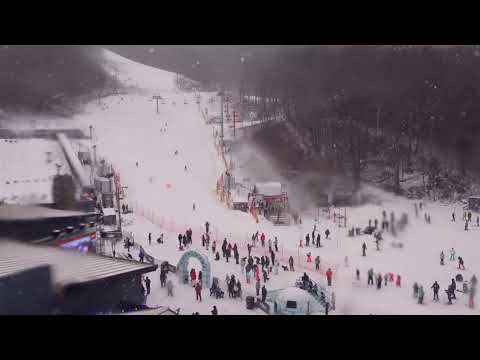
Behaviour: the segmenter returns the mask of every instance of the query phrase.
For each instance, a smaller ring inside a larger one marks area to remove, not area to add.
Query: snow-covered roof
[[[24,220],[37,219],[53,218],[57,218],[92,215],[91,213],[87,213],[78,211],[60,210],[52,208],[42,206],[28,205],[23,205],[9,204],[7,205],[0,205],[0,220],[3,221]]]
[[[114,208],[104,208],[103,211],[104,216],[116,216],[116,212]]]
[[[156,270],[157,265],[155,265],[106,257],[88,253],[84,254],[58,247],[38,245],[33,245],[7,240],[0,239],[0,278],[43,265],[50,265],[52,268],[52,279],[54,283],[63,286],[84,283],[112,277],[131,272],[147,273]]]
[[[282,186],[280,182],[265,182],[261,183],[256,183],[255,186],[257,190],[258,194],[260,194],[266,196],[274,196],[281,195],[282,193]]]
[[[57,173],[57,164],[61,165],[60,172],[70,174],[70,168],[61,148],[56,141],[41,139],[0,139],[0,201],[13,204],[49,204],[53,203],[52,196],[52,184],[53,178]]]

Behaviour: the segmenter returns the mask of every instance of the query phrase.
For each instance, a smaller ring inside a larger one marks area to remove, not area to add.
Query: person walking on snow
[[[272,250],[272,241],[270,238],[268,241],[269,252],[273,251]]]
[[[444,259],[445,255],[444,255],[443,251],[441,251],[440,258],[440,265],[444,265]]]
[[[173,283],[171,279],[169,279],[166,285],[167,289],[167,296],[169,296],[173,297]]]
[[[210,225],[208,221],[205,223],[206,233],[207,234],[209,234],[209,227]]]
[[[275,252],[278,252],[278,241],[277,237],[275,237],[274,242]]]
[[[321,247],[320,238],[320,233],[318,233],[316,239],[316,247],[319,248]]]
[[[183,238],[181,234],[178,235],[179,244],[179,248],[183,247],[182,246],[182,242]]]
[[[318,255],[315,259],[315,268],[318,272],[320,269],[320,258]]]
[[[452,221],[455,222],[455,212],[452,212]]]
[[[326,238],[327,240],[330,234],[330,231],[328,229],[326,230],[325,231]]]
[[[214,253],[215,255],[216,249],[216,242],[215,239],[212,243],[212,253]]]
[[[459,266],[458,264],[458,269],[465,270],[464,262],[463,258],[459,256],[458,258]]]
[[[360,281],[360,271],[357,267],[356,272],[356,280],[359,281]]]
[[[451,285],[450,285],[453,291],[452,290],[452,295],[453,299],[456,299],[455,292],[456,288],[456,284],[455,279],[451,279]]]
[[[266,289],[265,285],[263,285],[262,290],[262,302],[264,303],[266,300],[267,293],[267,289]]]
[[[366,255],[366,247],[367,249],[365,242],[362,244],[362,256],[365,257]]]
[[[382,276],[380,272],[377,276],[377,289],[380,290],[382,285]]]
[[[151,281],[148,277],[148,275],[145,279],[145,282],[147,294],[148,296],[150,293],[150,289]]]
[[[193,267],[192,270],[190,272],[190,279],[192,284],[194,284],[197,278],[195,269]]]
[[[388,275],[389,274],[385,273],[384,278],[384,286],[387,286],[388,280]]]
[[[247,244],[247,249],[249,258],[251,256],[251,252],[252,246],[253,245]]]
[[[202,286],[200,282],[198,282],[195,287],[196,299],[197,301],[201,302],[202,300],[201,296]]]
[[[374,273],[373,268],[371,268],[368,270],[367,277],[368,277],[367,280],[367,285],[372,285],[374,284],[374,280],[373,279]]]
[[[396,282],[396,286],[399,287],[401,287],[401,277],[398,273],[397,275]]]
[[[162,289],[164,286],[165,288],[166,283],[166,279],[167,275],[165,270],[164,272],[163,269],[160,273],[160,280]]]
[[[433,290],[434,295],[433,298],[434,301],[439,301],[438,293],[440,288],[440,287],[437,281],[435,281],[431,287]]]
[[[425,295],[424,291],[423,286],[420,286],[418,292],[418,304],[423,304],[424,296]]]
[[[331,269],[332,268],[328,268],[327,273],[326,271],[327,282],[328,286],[331,286],[332,282],[332,277],[333,273]]]
[[[452,247],[450,251],[450,261],[455,261],[455,251],[453,247]]]
[[[419,286],[417,282],[414,282],[413,287],[413,294],[414,298],[417,298],[418,296]]]
[[[294,261],[292,256],[290,256],[289,259],[289,265],[290,271],[294,271]]]
[[[265,236],[263,232],[262,233],[260,238],[261,242],[261,246],[264,247],[265,247]]]

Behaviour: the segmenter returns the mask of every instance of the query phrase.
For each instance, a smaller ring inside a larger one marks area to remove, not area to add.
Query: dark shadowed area
[[[1,45],[0,50],[0,108],[4,111],[8,112],[12,111],[49,112],[67,105],[71,106],[78,96],[89,94],[96,90],[101,89],[112,84],[109,74],[104,71],[101,61],[101,47],[85,46],[17,45],[13,46]]]

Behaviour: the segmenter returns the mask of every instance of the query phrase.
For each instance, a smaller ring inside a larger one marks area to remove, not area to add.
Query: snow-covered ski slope
[[[339,267],[331,289],[336,295],[336,310],[331,314],[479,314],[478,308],[472,310],[467,307],[467,297],[459,292],[453,305],[447,305],[444,290],[456,274],[461,273],[468,279],[475,273],[480,276],[480,229],[472,223],[469,230],[464,232],[460,207],[456,208],[457,223],[449,221],[454,207],[428,203],[417,219],[414,214],[413,202],[377,191],[383,201],[381,205],[369,205],[347,210],[348,227],[357,226],[363,228],[376,217],[381,222],[381,212],[385,209],[389,216],[393,209],[398,220],[404,211],[409,215],[409,226],[397,239],[405,244],[401,250],[390,245],[394,238],[386,234],[380,251],[376,251],[372,236],[348,238],[346,228],[340,228],[330,219],[322,218],[319,223],[323,248],[298,249],[299,239],[313,229],[314,215],[302,214],[303,226],[275,227],[262,219],[257,225],[251,215],[228,209],[216,199],[215,185],[223,165],[214,146],[212,126],[206,124],[201,115],[193,93],[182,93],[174,88],[174,74],[136,63],[106,51],[107,66],[117,68],[119,79],[129,86],[128,94],[111,96],[88,104],[84,113],[75,118],[86,130],[92,124],[98,141],[98,153],[112,162],[121,175],[122,184],[126,187],[126,202],[136,205],[137,212],[147,213],[148,217],[155,220],[157,226],[137,215],[129,229],[134,232],[136,240],[146,246],[147,251],[157,258],[175,263],[180,257],[176,236],[190,226],[193,231],[194,247],[205,253],[201,245],[201,231],[205,222],[210,221],[212,232],[226,235],[229,241],[244,245],[254,231],[265,232],[267,240],[277,235],[283,254],[293,255],[297,265],[298,256],[305,265],[305,254],[310,250],[313,257],[321,255],[323,272],[326,264]],[[240,301],[208,299],[201,304],[195,303],[194,290],[174,282],[178,294],[173,298],[166,298],[166,290],[159,287],[158,274],[152,274],[152,294],[148,300],[150,304],[167,305],[181,307],[183,313],[198,311],[203,314],[209,313],[212,304],[217,305],[220,313],[251,314]],[[401,274],[403,285],[399,289],[391,283],[379,290],[366,284],[366,272],[371,266],[375,272]],[[210,250],[210,255],[214,276],[220,277],[223,289],[225,273],[241,276],[239,267],[231,259],[228,265],[224,260],[214,261]],[[304,268],[298,267],[298,273],[281,272],[266,285],[268,289],[291,286],[296,278],[302,275]],[[426,293],[424,305],[418,305],[412,295],[412,286],[415,281],[423,285]],[[456,270],[457,261],[448,261],[451,246],[465,259],[466,271]],[[430,287],[436,279],[441,285],[440,302],[433,303]],[[152,95],[161,95],[165,100],[157,114]],[[325,284],[324,274],[308,271],[315,281]],[[162,232],[168,237],[164,245],[155,244],[155,239]],[[446,253],[446,266],[439,266],[439,255],[442,250]],[[202,107],[210,106],[206,101],[214,94],[202,94]],[[364,240],[367,245],[367,257],[361,257],[361,246]],[[245,278],[241,277],[244,290],[253,294],[255,288],[245,285]],[[432,224],[428,225],[423,219],[425,210],[431,215]],[[355,270],[357,266],[361,273],[361,282],[355,282]],[[148,232],[152,232],[153,242],[150,247],[146,241]],[[161,229],[158,224],[168,224],[172,232]],[[327,227],[332,233],[327,241],[324,232]],[[349,257],[349,267],[344,266],[345,256]],[[246,251],[241,247],[240,256],[246,256]],[[204,291],[204,299],[208,298],[208,291]]]

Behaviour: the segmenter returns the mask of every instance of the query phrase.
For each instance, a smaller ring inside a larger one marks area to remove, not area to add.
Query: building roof
[[[9,204],[7,205],[0,205],[0,221],[30,220],[35,219],[57,218],[61,218],[83,216],[94,215],[94,213],[88,213],[77,211],[60,210],[52,208],[42,206],[30,205],[25,205]]]
[[[256,183],[255,186],[257,190],[258,194],[266,196],[275,196],[282,195],[282,186],[280,182],[265,182],[261,183]]]
[[[54,283],[63,287],[72,285],[92,282],[134,272],[139,273],[144,273],[155,271],[158,266],[154,264],[150,264],[107,257],[89,253],[82,254],[74,251],[52,246],[33,245],[7,240],[0,239],[0,278],[43,265],[50,265],[52,268],[52,278]]]
[[[130,312],[120,314],[122,315],[177,315],[177,313],[173,310],[168,307],[162,306],[157,308],[152,309],[148,309]]]

